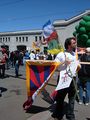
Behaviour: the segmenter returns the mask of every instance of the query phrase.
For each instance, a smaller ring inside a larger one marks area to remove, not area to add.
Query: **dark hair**
[[[67,38],[65,41],[65,42],[64,46],[66,50],[68,49],[68,45],[71,45],[71,41],[72,39],[77,40],[73,37],[69,37],[71,38]]]

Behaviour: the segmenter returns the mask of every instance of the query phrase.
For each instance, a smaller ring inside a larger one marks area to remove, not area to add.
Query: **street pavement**
[[[23,104],[27,99],[26,81],[25,76],[25,64],[24,66],[20,66],[19,77],[17,78],[15,78],[15,72],[14,68],[9,67],[11,68],[7,70],[6,71],[6,77],[3,79],[0,78],[0,88],[2,92],[2,96],[0,98],[0,120],[54,120],[51,117],[52,112],[55,106],[55,104],[52,104],[49,99],[49,93],[50,95],[55,88],[56,86],[57,73],[55,72],[53,76],[46,87],[47,92],[43,94],[39,94],[35,100],[31,108],[27,111],[23,110]],[[90,120],[90,104],[87,106],[83,105],[79,105],[76,101],[75,104],[75,110],[76,120]],[[67,103],[67,98],[66,96],[65,103]],[[65,116],[64,115],[64,120],[66,120]]]

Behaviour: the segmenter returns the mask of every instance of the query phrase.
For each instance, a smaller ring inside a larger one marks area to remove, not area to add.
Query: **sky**
[[[52,24],[55,20],[69,19],[80,14],[81,13],[85,12],[85,10],[90,10],[90,0],[0,0],[0,32],[7,32],[18,31],[33,30],[42,29],[43,25],[49,20],[51,20]]]

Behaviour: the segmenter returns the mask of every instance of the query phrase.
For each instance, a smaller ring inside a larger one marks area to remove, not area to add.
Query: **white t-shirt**
[[[76,60],[76,56],[75,52],[70,53],[68,52],[61,52],[56,56],[55,61],[60,62],[65,62],[66,59],[70,60],[71,61],[72,61]]]
[[[34,53],[30,53],[30,57],[29,55],[30,59],[31,60],[35,60],[35,54]]]
[[[65,62],[66,58],[67,59],[72,63],[74,64],[70,64],[74,69],[75,66],[76,68],[75,63],[77,60],[76,61],[76,56],[75,52],[70,53],[68,52],[61,52],[56,56],[55,61],[58,62]],[[61,65],[60,65],[59,69],[60,71],[63,70],[67,69],[67,64],[63,64]],[[75,74],[74,72],[73,74]],[[73,65],[74,66],[72,66],[72,65]]]

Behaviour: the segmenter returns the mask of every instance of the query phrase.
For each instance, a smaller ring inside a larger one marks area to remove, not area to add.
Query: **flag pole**
[[[77,87],[76,82],[75,84],[75,79],[73,77],[72,81],[73,79],[73,83],[76,91],[76,97],[78,101],[78,103],[80,99],[78,94]],[[76,42],[76,51],[75,49],[76,55],[76,60],[78,60],[78,56],[77,47],[77,35],[75,36]],[[77,71],[76,73],[76,77],[78,77]]]

